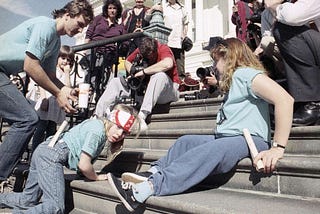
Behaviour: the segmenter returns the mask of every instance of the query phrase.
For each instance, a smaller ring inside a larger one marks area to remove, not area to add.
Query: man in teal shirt
[[[63,85],[55,76],[55,68],[61,43],[60,38],[61,35],[67,35],[71,37],[80,32],[90,23],[93,18],[93,13],[92,6],[85,0],[72,0],[61,9],[52,11],[53,19],[45,17],[38,17],[30,19],[4,34],[0,35],[0,41],[1,45],[0,52],[0,98],[1,102],[0,109],[0,116],[9,122],[11,126],[3,142],[0,146],[0,182],[7,179],[28,143],[32,135],[39,117],[24,97],[10,81],[8,76],[24,71],[40,86],[48,91],[56,97],[60,107],[69,113],[74,113],[75,109],[70,105],[69,100],[76,100],[75,96],[77,91]]]

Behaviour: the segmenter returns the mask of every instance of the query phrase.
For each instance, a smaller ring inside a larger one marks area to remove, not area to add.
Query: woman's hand
[[[264,166],[264,173],[269,173],[273,172],[276,168],[276,165],[279,159],[283,158],[284,150],[285,149],[281,148],[275,147],[277,148],[272,147],[271,149],[264,151],[260,152],[255,158],[253,164],[256,168],[258,160],[262,159]]]

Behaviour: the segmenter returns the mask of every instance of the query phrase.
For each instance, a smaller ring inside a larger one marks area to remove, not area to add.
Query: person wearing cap
[[[68,131],[60,135],[56,144],[52,147],[48,146],[49,142],[51,141],[51,137],[37,147],[32,157],[29,175],[23,192],[19,193],[6,193],[0,194],[0,206],[12,208],[16,210],[23,210],[32,213],[64,213],[65,209],[65,193],[64,166],[72,170],[76,170],[80,172],[89,180],[107,180],[106,174],[97,174],[93,167],[93,163],[103,150],[107,159],[106,165],[110,164],[121,151],[123,147],[123,140],[130,132],[134,132],[138,136],[140,127],[140,121],[135,110],[129,106],[118,104],[107,118],[88,119],[79,124]],[[39,201],[41,194],[41,204]]]
[[[222,37],[218,36],[214,37],[210,37],[209,42],[207,46],[203,47],[203,50],[207,50],[207,51],[211,52],[211,50],[215,48],[218,44],[220,44],[225,40]],[[217,77],[213,74],[210,75],[212,76],[207,76],[203,79],[201,81],[205,84],[203,85],[216,86],[218,85],[218,81]],[[214,70],[216,70],[215,65],[215,61],[212,66],[214,67]]]

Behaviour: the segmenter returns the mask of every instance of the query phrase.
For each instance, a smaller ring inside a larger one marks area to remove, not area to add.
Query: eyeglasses
[[[219,114],[220,118],[218,122],[215,124],[220,125],[223,123],[223,122],[227,120],[227,118],[224,112],[223,107],[219,110]]]
[[[220,108],[218,113],[220,118],[218,119],[220,120],[215,124],[220,125],[225,121],[228,119],[227,118],[224,111],[224,105],[226,101],[228,98],[228,94],[229,93],[225,94],[225,96],[221,106],[221,108]]]

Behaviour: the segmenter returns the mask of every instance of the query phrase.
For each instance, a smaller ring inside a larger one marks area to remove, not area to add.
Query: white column
[[[196,3],[196,25],[195,23],[196,31],[196,41],[203,41],[203,14],[202,16],[203,8],[203,1],[201,0],[197,0]]]
[[[192,38],[193,41],[194,39],[192,34],[192,30],[194,23],[194,21],[192,15],[192,0],[185,0],[184,5],[185,5],[185,9],[188,15],[189,20],[188,29],[188,34],[187,32],[188,37]]]
[[[236,37],[236,32],[235,30],[236,26],[232,23],[231,19],[232,13],[232,8],[234,4],[233,5],[233,0],[228,0],[228,18],[229,16],[228,23],[228,31],[227,36],[230,37]]]

